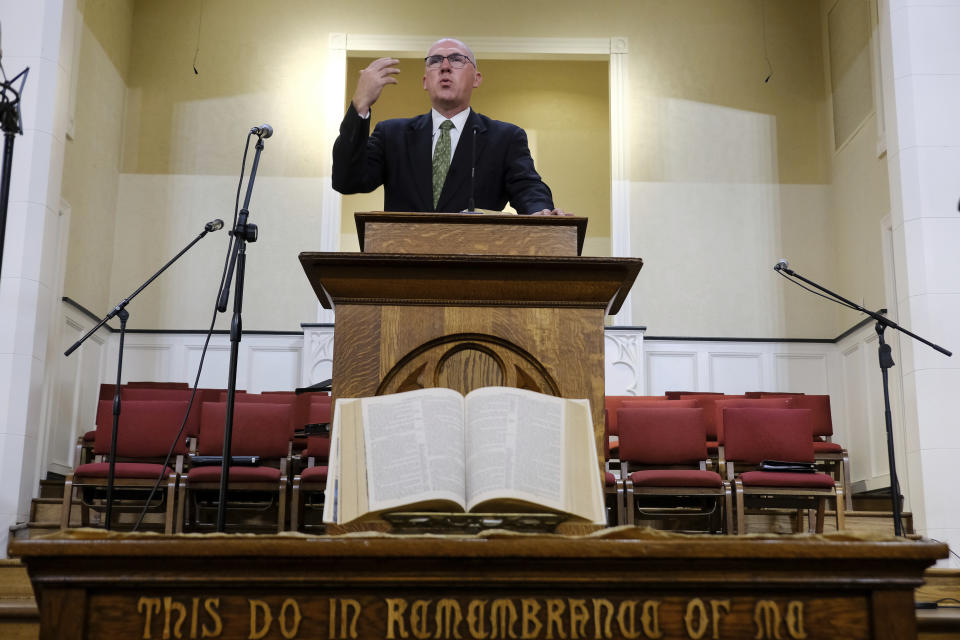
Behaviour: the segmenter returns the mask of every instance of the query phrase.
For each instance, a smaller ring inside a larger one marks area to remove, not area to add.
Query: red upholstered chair
[[[291,510],[291,530],[296,531],[310,528],[303,519],[304,509],[311,508],[317,510],[322,509],[328,470],[328,460],[330,448],[330,436],[315,435],[307,438],[306,446],[301,454],[307,461],[304,469],[294,477],[292,487]],[[320,496],[319,502],[314,502],[310,498]]]
[[[632,407],[640,408],[647,407],[676,408],[699,408],[699,402],[695,399],[679,401],[670,401],[664,396],[608,396],[606,405],[609,418],[609,445],[612,450],[616,450],[618,446],[619,430],[617,415],[617,410],[621,408]]]
[[[277,532],[284,529],[286,513],[286,493],[288,481],[289,447],[292,434],[290,414],[292,405],[285,403],[238,403],[235,406],[231,446],[231,456],[259,456],[260,462],[256,465],[243,465],[231,464],[228,487],[228,501],[236,504],[227,511],[264,512],[277,505]],[[211,523],[201,522],[200,513],[205,510],[215,510],[219,494],[222,465],[191,466],[180,485],[177,515],[177,531],[181,532],[191,524],[197,528],[210,527]],[[205,402],[202,407],[200,434],[196,453],[201,456],[222,456],[226,411],[226,403]]]
[[[717,395],[721,396],[725,394],[721,392],[708,392],[686,391],[666,391],[665,396],[671,400],[678,400],[685,396],[694,396]]]
[[[121,387],[121,401],[135,400],[150,401],[189,401],[193,389],[183,388],[186,383],[130,383]],[[93,429],[88,431],[78,438],[75,464],[82,464],[91,461],[96,429],[104,418],[112,427],[112,407],[115,385],[109,384],[100,384],[100,401]],[[202,402],[213,400],[220,390],[198,388],[186,429],[187,438],[195,438],[199,432],[200,406]],[[108,401],[107,408],[103,410],[103,401]],[[146,386],[130,386],[134,384]]]
[[[605,460],[603,482],[609,524],[613,526],[625,524],[624,503],[624,486],[618,472],[614,472],[613,467],[620,467],[620,461],[616,459],[611,459],[611,443],[609,414],[605,408],[604,413],[604,456]]]
[[[723,411],[727,408],[765,408],[784,409],[792,407],[790,399],[782,398],[758,399],[732,396],[726,396],[720,399],[709,399],[703,402],[712,414],[706,420],[711,429],[715,429],[717,446],[716,452],[718,468],[721,474],[725,475],[725,437],[723,421]]]
[[[175,490],[183,465],[183,457],[187,451],[185,435],[179,433],[187,407],[186,401],[130,401],[124,401],[118,423],[113,512],[132,511],[140,512],[147,495],[159,478],[166,482],[165,490],[159,490],[149,510],[165,512],[164,529],[168,534],[172,531]],[[93,448],[96,461],[78,465],[65,480],[61,518],[61,529],[69,527],[71,509],[75,496],[81,498],[82,524],[88,525],[90,508],[101,512],[105,507],[105,493],[109,464],[106,459],[110,449],[112,433],[112,401],[101,401],[98,410],[99,418]],[[164,466],[162,463],[175,441],[173,466]]]
[[[737,509],[737,533],[746,534],[744,515],[747,500],[757,506],[797,509],[797,529],[806,510],[816,506],[816,531],[822,533],[826,500],[832,497],[836,502],[837,530],[844,529],[843,491],[830,475],[822,473],[799,473],[757,470],[756,466],[765,460],[805,463],[814,463],[811,411],[805,409],[747,408],[726,408],[723,417],[727,463],[727,478],[734,483]]]
[[[830,413],[830,395],[806,395],[802,393],[769,393],[761,391],[760,398],[791,398],[790,406],[795,409],[809,409],[813,414],[813,455],[817,462],[830,472],[843,489],[843,498],[847,511],[853,511],[853,494],[850,490],[850,457],[843,445],[833,442],[833,419]]]
[[[732,501],[730,487],[717,472],[706,470],[707,450],[703,408],[620,408],[618,418],[621,435],[621,476],[625,485],[625,512],[628,524],[633,524],[638,517],[662,519],[686,516],[710,516],[714,531],[729,531],[732,527]],[[663,496],[673,498],[664,503]]]
[[[191,385],[186,382],[149,381],[132,381],[126,383],[124,386],[128,388],[142,388],[165,389],[190,389]]]

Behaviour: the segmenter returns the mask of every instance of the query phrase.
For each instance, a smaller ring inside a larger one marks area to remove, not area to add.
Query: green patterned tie
[[[432,171],[433,197],[433,203],[434,209],[436,209],[449,167],[451,159],[451,142],[449,130],[454,126],[451,120],[445,120],[440,125],[440,137],[434,150]]]

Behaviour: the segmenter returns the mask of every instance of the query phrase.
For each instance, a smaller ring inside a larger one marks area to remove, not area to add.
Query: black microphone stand
[[[125,308],[137,295],[208,233],[220,228],[213,222],[207,224],[202,232],[131,294],[125,298],[118,304],[96,325],[64,352],[64,356],[69,356],[85,342],[93,334],[114,317],[118,317],[120,321],[120,335],[115,392],[113,400],[113,416],[110,448],[108,454],[108,472],[106,492],[105,529],[110,530],[112,520],[113,492],[115,477],[116,449],[119,419],[121,412],[121,390],[122,370],[126,324],[130,313]],[[217,223],[223,224],[218,219]]]
[[[12,79],[0,84],[0,126],[4,134],[4,143],[2,173],[0,180],[0,269],[2,269],[6,225],[11,179],[14,143],[16,135],[23,133],[20,109],[20,100],[23,88],[29,71],[29,67]],[[13,88],[13,82],[22,77],[20,92]],[[12,98],[7,95],[12,94]]]
[[[812,286],[826,294],[843,305],[867,315],[876,321],[875,329],[878,336],[878,343],[879,366],[881,370],[885,412],[884,410],[890,480],[891,501],[894,521],[895,536],[903,536],[900,499],[900,491],[895,462],[895,451],[889,393],[888,370],[895,365],[892,357],[891,348],[884,340],[884,331],[889,327],[901,332],[947,356],[952,356],[951,352],[909,331],[880,313],[868,310],[862,307],[791,270],[783,260],[775,266],[774,270],[786,276],[790,276]],[[838,499],[837,509],[843,508]]]
[[[262,133],[260,133],[255,147],[256,151],[252,165],[243,206],[238,215],[236,225],[230,233],[233,237],[232,251],[226,279],[221,290],[217,308],[221,313],[226,311],[234,268],[236,272],[233,315],[231,323],[230,335],[231,345],[229,366],[221,476],[219,491],[216,531],[224,533],[226,512],[227,492],[231,462],[232,432],[233,428],[239,348],[242,334],[242,301],[244,285],[246,242],[257,242],[258,234],[257,224],[248,223],[249,213],[248,209],[261,153],[264,147]]]

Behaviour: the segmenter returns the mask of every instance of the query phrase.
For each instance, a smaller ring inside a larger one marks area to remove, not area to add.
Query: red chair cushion
[[[251,482],[278,483],[280,478],[280,470],[272,467],[230,466],[229,481],[244,482]],[[188,479],[192,482],[202,482],[219,481],[222,474],[222,468],[218,465],[193,467],[188,473]]]
[[[649,470],[630,473],[630,478],[635,486],[682,487],[690,488],[697,487],[703,487],[718,488],[722,486],[722,478],[717,472],[698,470]]]
[[[813,441],[813,446],[815,454],[818,453],[841,453],[843,449],[842,445],[838,443],[817,441]]]
[[[813,488],[831,488],[835,486],[834,479],[827,474],[819,473],[793,473],[779,472],[749,471],[739,475],[745,487],[746,486]]]
[[[801,409],[746,408],[724,408],[725,448],[726,460],[750,463],[758,463],[766,459],[796,462],[814,462],[814,457],[810,410]]]
[[[85,432],[83,436],[83,442],[85,445],[89,445],[93,443],[95,439],[96,429]]]
[[[303,470],[301,474],[301,483],[316,482],[326,482],[328,471],[328,466],[314,466]]]
[[[118,462],[115,466],[114,478],[143,479],[155,479],[159,476],[167,477],[175,471],[171,468],[158,464],[140,463]],[[81,465],[74,472],[75,481],[80,478],[107,478],[109,471],[109,463],[92,463]]]
[[[621,460],[649,465],[694,463],[707,458],[705,430],[702,409],[688,408],[661,408],[657,407],[635,408],[626,407],[618,410],[618,418],[621,428],[619,450]]]

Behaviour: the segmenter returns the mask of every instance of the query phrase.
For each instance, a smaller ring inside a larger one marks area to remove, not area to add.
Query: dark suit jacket
[[[351,104],[342,122],[339,136],[334,144],[332,180],[334,189],[343,194],[371,192],[382,184],[385,188],[384,209],[388,211],[457,212],[468,208],[471,187],[470,174],[473,130],[476,126],[476,167],[474,193],[475,207],[500,211],[508,201],[521,215],[554,208],[551,192],[534,168],[524,131],[515,125],[495,120],[471,111],[460,137],[436,210],[432,201],[432,121],[430,113],[407,119],[391,119],[379,123],[370,134],[370,119],[361,118]]]

